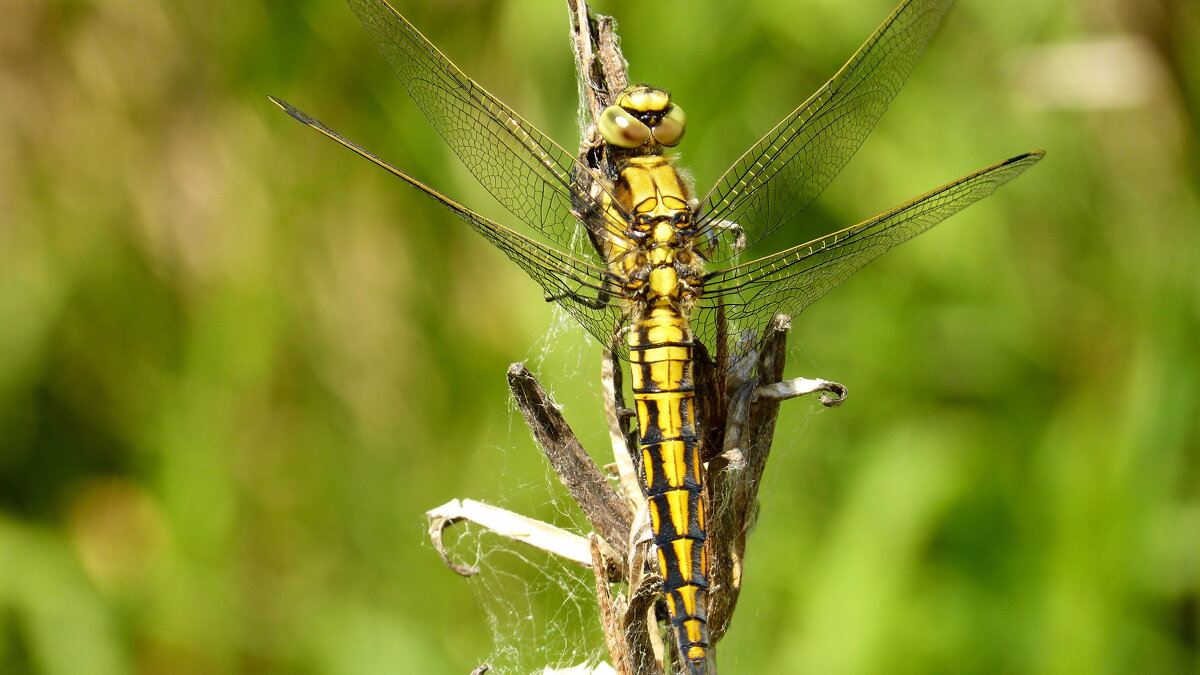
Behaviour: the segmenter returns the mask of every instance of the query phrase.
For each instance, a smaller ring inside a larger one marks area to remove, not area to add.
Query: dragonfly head
[[[686,127],[686,118],[682,108],[672,103],[668,92],[645,85],[634,85],[623,91],[617,98],[615,104],[604,110],[598,123],[599,130],[606,143],[619,147],[629,149],[656,145],[675,146],[682,140]]]

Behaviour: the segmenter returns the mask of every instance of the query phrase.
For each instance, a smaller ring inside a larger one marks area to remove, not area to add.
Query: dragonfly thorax
[[[698,296],[702,271],[700,257],[693,250],[695,235],[695,215],[687,185],[671,162],[662,156],[648,155],[629,158],[624,165],[614,186],[615,203],[609,214],[609,229],[620,242],[610,259],[610,272],[622,279],[629,296],[644,306],[667,302],[686,311]]]

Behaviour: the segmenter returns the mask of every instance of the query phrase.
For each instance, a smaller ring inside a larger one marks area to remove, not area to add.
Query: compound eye
[[[656,141],[665,146],[675,146],[681,141],[686,130],[686,116],[681,107],[674,105],[670,110],[655,127],[653,133]]]
[[[606,143],[619,147],[630,149],[640,147],[649,141],[651,134],[650,128],[619,106],[611,106],[604,110],[598,123],[599,130]]]

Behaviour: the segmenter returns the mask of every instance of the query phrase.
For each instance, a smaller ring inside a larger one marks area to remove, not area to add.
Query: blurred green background
[[[524,673],[556,658],[584,660],[602,649],[583,574],[473,531],[457,541],[456,554],[499,571],[468,581],[449,573],[427,542],[423,512],[456,497],[473,497],[575,528],[580,523],[509,402],[503,374],[510,361],[529,360],[599,459],[607,448],[597,387],[598,346],[554,316],[534,284],[458,221],[391,177],[286,118],[265,97],[279,95],[451,195],[505,220],[413,107],[348,8],[337,0],[206,2],[0,0],[0,673],[465,673],[484,661]],[[889,113],[804,223],[820,234],[858,221],[960,175],[1025,150],[1046,148],[1047,160],[985,201],[875,263],[796,320],[790,372],[846,382],[852,397],[837,411],[803,400],[786,403],[750,549],[743,596],[720,659],[725,673],[1200,673],[1200,154],[1200,7],[1188,0],[960,0]],[[692,124],[681,154],[701,187],[835,71],[892,8],[892,1],[595,2],[595,10],[616,15],[633,78],[670,88]],[[569,148],[576,143],[575,85],[564,7],[554,0],[397,2],[399,8],[468,73]],[[535,644],[544,632],[563,646]]]

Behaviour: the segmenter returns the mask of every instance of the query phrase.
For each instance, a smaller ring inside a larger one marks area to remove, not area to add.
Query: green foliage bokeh
[[[579,524],[508,401],[503,372],[511,361],[531,358],[598,459],[606,449],[596,378],[599,348],[574,329],[547,337],[554,320],[538,289],[488,245],[416,192],[280,114],[265,95],[281,96],[462,202],[505,220],[403,94],[348,8],[338,0],[226,3],[138,0],[0,0],[0,594],[0,673],[464,673],[498,653],[480,598],[498,589],[451,575],[427,542],[423,512],[456,497],[475,497],[567,526]],[[957,176],[1028,149],[1046,148],[1046,160],[997,194],[875,263],[794,321],[791,372],[846,382],[852,393],[845,407],[827,412],[804,400],[785,404],[734,626],[719,650],[725,673],[1193,673],[1200,669],[1200,175],[1200,12],[1188,1],[1090,3],[1084,0],[959,1],[874,135],[815,206],[795,241],[854,223]],[[668,88],[688,112],[689,136],[680,151],[702,189],[747,146],[826,79],[892,8],[889,1],[771,0],[639,3],[597,0],[593,9],[616,16],[633,78]],[[569,148],[576,143],[576,95],[565,8],[552,0],[397,2],[397,7],[468,73]],[[571,612],[580,641],[599,648],[599,628]]]

